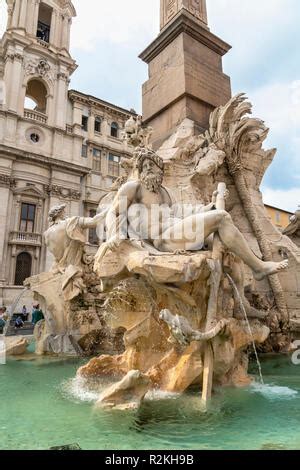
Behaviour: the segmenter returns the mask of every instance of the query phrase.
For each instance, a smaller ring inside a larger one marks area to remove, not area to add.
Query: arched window
[[[115,122],[114,121],[111,125],[111,136],[117,138],[118,138],[118,134],[119,128],[118,124]]]
[[[47,91],[46,87],[42,81],[35,79],[28,81],[26,92],[24,108],[30,109],[46,114],[47,108]]]
[[[53,9],[47,5],[42,2],[41,1],[39,8],[39,14],[38,19],[37,32],[36,34],[37,38],[45,42],[49,43],[50,39],[51,22]]]
[[[16,261],[15,280],[15,285],[18,286],[22,286],[25,280],[26,279],[31,276],[32,262],[32,258],[30,254],[26,252],[21,252],[17,257]]]

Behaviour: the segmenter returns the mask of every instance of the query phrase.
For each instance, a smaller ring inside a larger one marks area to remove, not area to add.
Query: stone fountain
[[[299,289],[300,255],[297,245],[274,227],[265,212],[259,187],[264,174],[275,154],[275,150],[264,151],[262,145],[269,131],[261,120],[250,117],[251,105],[241,93],[211,113],[209,129],[204,134],[196,135],[189,119],[185,120],[156,152],[149,145],[152,129],[142,127],[141,119],[127,121],[124,137],[136,148],[132,160],[124,162],[124,173],[111,190],[100,202],[97,216],[93,218],[65,217],[63,205],[53,208],[49,215],[50,226],[45,235],[46,244],[56,260],[51,271],[29,279],[27,283],[44,309],[46,319],[36,327],[37,353],[42,354],[52,352],[95,356],[77,374],[90,382],[105,376],[113,377],[115,383],[100,395],[97,406],[125,408],[136,407],[150,389],[157,388],[165,391],[182,393],[194,384],[201,389],[204,402],[208,401],[215,386],[249,385],[247,348],[253,341],[265,351],[288,349],[292,338],[291,321],[300,315]],[[97,226],[99,238],[99,251],[94,255],[86,244],[86,229]]]

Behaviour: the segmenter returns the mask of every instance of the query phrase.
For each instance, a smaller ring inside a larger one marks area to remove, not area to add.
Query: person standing
[[[40,321],[44,319],[44,316],[42,310],[40,308],[39,304],[37,304],[33,306],[32,319],[32,323],[35,325]]]
[[[2,308],[0,308],[0,334],[4,333],[3,332],[4,326],[5,328],[6,322],[4,316],[4,309]]]

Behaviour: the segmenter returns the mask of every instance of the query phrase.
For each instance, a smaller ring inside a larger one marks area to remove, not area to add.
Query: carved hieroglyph
[[[185,9],[191,13],[194,17],[206,24],[207,24],[207,17],[206,0],[161,0],[161,30],[180,10]]]

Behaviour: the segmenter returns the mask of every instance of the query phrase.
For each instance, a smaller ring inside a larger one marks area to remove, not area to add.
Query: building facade
[[[60,203],[66,203],[68,215],[94,215],[100,200],[120,174],[120,162],[122,158],[130,158],[132,150],[122,138],[122,131],[125,123],[134,112],[126,110],[97,98],[69,89],[70,78],[77,66],[69,52],[71,20],[77,14],[70,0],[7,0],[8,12],[7,28],[0,42],[0,262],[0,304],[9,305],[21,289],[25,278],[48,269],[52,261],[43,242],[43,233],[48,226],[48,212],[51,206]],[[92,245],[98,242],[91,231],[87,239]]]
[[[283,230],[289,225],[290,221],[290,219],[294,214],[285,210],[268,205],[265,205],[266,211],[270,218],[271,218],[272,222],[275,226],[281,230]]]

